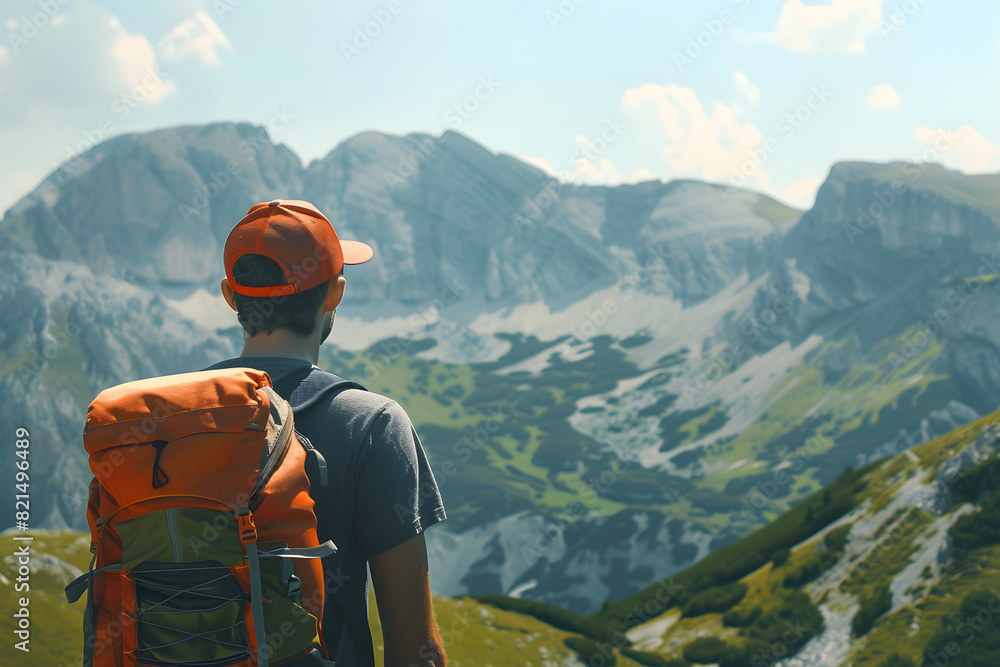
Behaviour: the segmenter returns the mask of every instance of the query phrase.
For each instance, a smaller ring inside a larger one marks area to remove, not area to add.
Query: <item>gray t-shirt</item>
[[[359,389],[349,388],[340,390],[295,414],[295,429],[306,436],[327,461],[328,485],[320,487],[316,465],[310,456],[307,468],[317,519],[319,541],[333,540],[339,553],[323,560],[327,590],[325,610],[322,625],[325,642],[338,667],[366,666],[372,649],[355,645],[347,626],[345,614],[361,619],[367,628],[368,610],[367,560],[416,536],[430,526],[446,518],[445,508],[432,472],[416,432],[402,406],[387,397]],[[292,378],[303,377],[306,388],[314,385],[320,377],[331,375],[306,360],[283,357],[238,357],[217,362],[204,369],[247,367],[267,372],[280,395],[287,400],[292,390],[283,388]],[[336,599],[331,592],[338,587]],[[295,406],[303,400],[297,396]]]

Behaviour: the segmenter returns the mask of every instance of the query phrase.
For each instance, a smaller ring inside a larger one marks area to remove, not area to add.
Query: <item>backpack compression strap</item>
[[[249,508],[241,508],[235,512],[240,528],[240,540],[245,549],[249,568],[251,595],[251,608],[257,652],[257,667],[268,667],[268,656],[263,615],[263,607],[259,561],[257,545],[257,534]]]

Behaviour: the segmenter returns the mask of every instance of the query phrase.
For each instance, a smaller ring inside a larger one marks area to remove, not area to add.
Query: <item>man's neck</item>
[[[243,348],[239,357],[275,357],[304,360],[316,365],[318,361],[318,346],[313,341],[304,339],[301,337],[287,334],[283,329],[268,334],[263,332],[251,337],[245,333]]]

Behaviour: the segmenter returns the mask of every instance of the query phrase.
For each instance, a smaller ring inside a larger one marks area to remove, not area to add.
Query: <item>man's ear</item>
[[[323,309],[327,312],[335,310],[339,305],[344,295],[346,280],[341,273],[330,281]]]
[[[233,311],[239,312],[235,303],[234,294],[233,289],[229,286],[227,278],[223,278],[221,282],[221,290],[224,298]]]

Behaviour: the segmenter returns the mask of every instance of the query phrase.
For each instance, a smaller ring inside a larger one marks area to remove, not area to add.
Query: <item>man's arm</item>
[[[434,620],[428,573],[428,563],[424,535],[420,534],[370,559],[369,565],[383,632],[385,667],[443,667],[447,664],[444,648]]]

